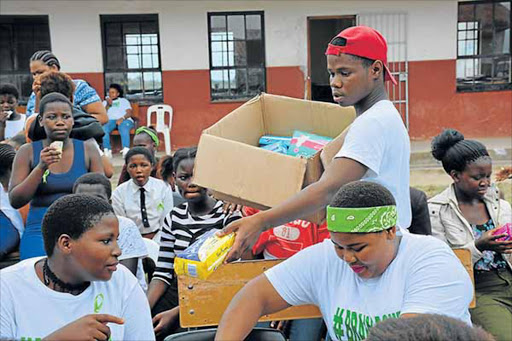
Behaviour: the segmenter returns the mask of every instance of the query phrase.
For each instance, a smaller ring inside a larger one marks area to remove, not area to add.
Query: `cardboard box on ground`
[[[297,193],[306,186],[319,180],[325,167],[340,148],[343,142],[345,130],[355,118],[355,111],[353,107],[343,108],[338,105],[328,103],[309,101],[263,93],[247,102],[204,131],[201,136],[195,163],[194,176],[194,183],[210,189],[215,197],[219,199],[260,209],[266,209],[276,206]],[[297,130],[334,138],[324,149],[308,159],[280,154],[265,150],[258,147],[259,138],[264,135],[291,136]],[[321,210],[311,216],[303,217],[309,221],[320,224],[325,218],[325,210]]]

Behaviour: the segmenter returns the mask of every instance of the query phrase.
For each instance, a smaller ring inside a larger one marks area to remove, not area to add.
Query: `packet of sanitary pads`
[[[494,230],[493,235],[496,235],[507,234],[507,236],[497,239],[497,241],[507,241],[512,240],[512,223],[508,223],[498,228],[495,232]]]
[[[333,139],[331,138],[317,135],[305,132],[299,131],[295,131],[294,133],[288,149],[288,155],[296,156],[311,157],[319,151]]]
[[[225,257],[231,248],[234,242],[234,234],[232,233],[221,238],[215,237],[216,229],[212,229],[201,236],[191,245],[183,251],[177,254],[174,263],[174,269],[177,275],[185,275],[202,279],[206,279],[212,273],[221,265]]]

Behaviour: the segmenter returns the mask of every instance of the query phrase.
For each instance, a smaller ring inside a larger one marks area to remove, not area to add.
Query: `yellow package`
[[[210,230],[198,238],[195,242],[182,252],[177,255],[174,261],[174,269],[177,275],[185,275],[202,279],[205,279],[222,264],[225,257],[232,246],[235,238],[233,233],[230,234],[221,238],[216,237],[215,234],[218,230]]]

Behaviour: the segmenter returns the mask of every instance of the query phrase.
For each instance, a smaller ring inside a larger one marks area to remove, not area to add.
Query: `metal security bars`
[[[265,91],[266,86],[264,28],[264,15],[262,11],[250,12],[222,12],[208,13],[208,30],[210,73],[210,92],[212,101],[245,99],[253,97],[261,92]]]
[[[386,39],[388,46],[388,67],[399,84],[395,86],[390,82],[386,82],[386,85],[390,100],[394,103],[397,109],[401,114],[404,120],[407,129],[409,129],[409,112],[408,89],[408,66],[407,43],[407,13],[363,13],[357,16],[358,25],[363,25],[371,27],[379,31]]]
[[[458,9],[457,38],[457,64],[456,68],[457,90],[462,91],[478,91],[512,89],[511,62],[511,39],[510,31],[512,18],[511,5],[512,1],[488,1],[459,2]]]
[[[137,100],[143,104],[150,104],[162,101],[162,84],[159,37],[158,20],[158,14],[148,15],[101,15],[101,20],[103,51],[103,58],[105,77],[105,90],[112,83],[119,83],[124,89],[126,98],[130,100]]]
[[[10,83],[15,85],[20,92],[20,97],[19,102],[24,105],[32,91],[32,77],[29,70],[29,60],[33,53],[39,50],[51,50],[50,38],[48,20],[48,16],[30,15],[0,15],[0,50],[0,84]]]

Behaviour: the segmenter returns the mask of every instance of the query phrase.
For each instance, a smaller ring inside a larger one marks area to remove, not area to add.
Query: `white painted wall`
[[[103,72],[100,20],[99,14],[126,14],[159,13],[162,70],[173,70],[209,69],[208,56],[207,13],[215,11],[265,10],[266,62],[268,66],[300,66],[304,68],[307,62],[307,17],[312,16],[356,15],[363,13],[385,13],[408,12],[408,57],[409,61],[456,59],[456,38],[457,0],[393,1],[362,0],[314,1],[145,1],[91,1],[1,0],[0,14],[45,14],[49,15],[52,50],[59,58],[65,72]]]

